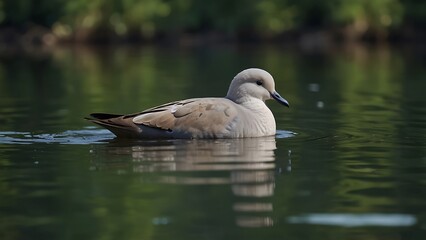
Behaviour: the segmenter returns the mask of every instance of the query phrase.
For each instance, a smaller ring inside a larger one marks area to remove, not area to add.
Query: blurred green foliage
[[[52,29],[56,36],[67,38],[72,36],[83,39],[91,35],[106,35],[110,37],[139,37],[148,38],[159,35],[171,37],[185,33],[197,33],[216,32],[232,37],[244,34],[251,34],[268,37],[272,37],[290,31],[320,29],[333,29],[338,28],[350,30],[356,34],[363,34],[368,31],[379,32],[387,32],[409,25],[423,26],[426,22],[426,2],[419,0],[359,0],[355,1],[337,0],[318,1],[314,0],[237,0],[233,1],[221,0],[103,0],[41,0],[37,1],[21,0],[0,0],[0,26],[10,26],[20,29],[25,29],[33,25],[42,26]]]

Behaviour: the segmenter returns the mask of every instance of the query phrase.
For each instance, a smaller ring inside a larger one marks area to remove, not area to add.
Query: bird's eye
[[[256,82],[257,86],[258,84],[259,86],[263,84],[263,81],[259,80],[257,80]]]

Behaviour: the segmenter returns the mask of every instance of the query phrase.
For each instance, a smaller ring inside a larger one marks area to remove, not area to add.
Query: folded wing
[[[160,129],[178,135],[186,136],[191,135],[190,137],[227,137],[231,132],[232,126],[235,122],[237,117],[237,110],[230,100],[221,98],[204,98],[200,99],[191,99],[183,101],[174,102],[149,109],[138,114],[134,114],[123,117],[133,117],[133,123],[142,127],[148,127]]]

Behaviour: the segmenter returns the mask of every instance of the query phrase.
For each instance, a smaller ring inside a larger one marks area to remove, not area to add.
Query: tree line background
[[[13,42],[22,38],[32,42],[50,43],[60,41],[104,42],[127,41],[150,41],[157,40],[174,41],[197,38],[205,40],[215,39],[236,40],[285,40],[298,39],[308,33],[315,37],[328,38],[335,40],[401,41],[426,39],[425,29],[426,23],[426,1],[418,0],[328,0],[324,1],[310,0],[202,0],[37,0],[0,0],[0,37],[2,42]]]

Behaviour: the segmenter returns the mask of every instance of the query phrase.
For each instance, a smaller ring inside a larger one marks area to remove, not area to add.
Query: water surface
[[[320,51],[305,51],[273,46],[223,46],[199,48],[130,47],[102,48],[64,48],[40,51],[9,51],[0,53],[0,239],[298,239],[424,239],[426,231],[426,145],[426,102],[424,95],[426,72],[425,54],[414,49],[376,48],[361,47]],[[275,137],[248,139],[132,141],[116,140],[112,134],[85,121],[83,117],[94,111],[130,113],[173,100],[206,96],[225,96],[231,78],[240,70],[253,66],[267,69],[275,77],[277,89],[291,104],[290,110],[274,102],[268,103],[276,118],[278,131]]]

